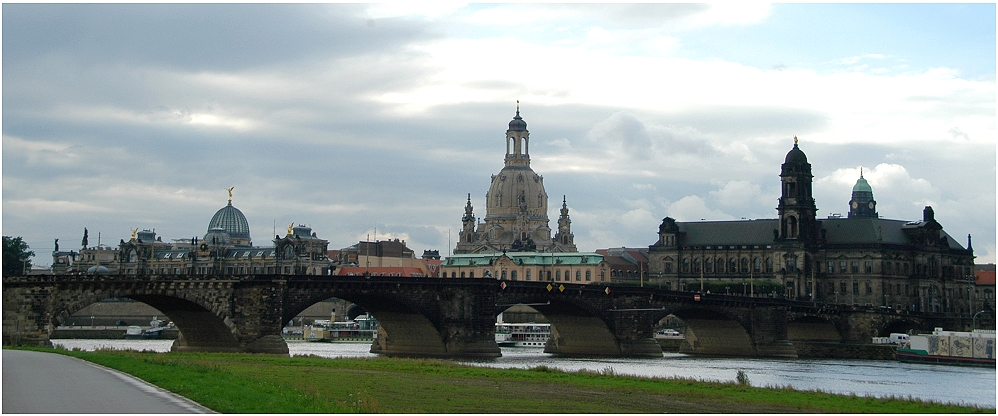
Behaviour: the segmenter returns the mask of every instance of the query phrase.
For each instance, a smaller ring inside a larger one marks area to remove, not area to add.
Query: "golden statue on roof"
[[[228,192],[228,202],[231,203],[232,197],[232,192],[234,188],[234,186],[232,187],[226,188]]]
[[[290,236],[292,235],[293,227],[294,223],[290,223],[287,229],[287,235]]]
[[[131,240],[134,241],[135,239],[136,241],[138,228],[135,228],[131,230]]]
[[[797,145],[798,143],[798,139],[796,135],[794,137],[794,144]]]

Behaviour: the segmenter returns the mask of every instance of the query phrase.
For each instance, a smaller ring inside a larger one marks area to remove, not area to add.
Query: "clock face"
[[[875,205],[873,201],[869,202],[868,207],[871,209],[873,209]]]
[[[855,210],[855,208],[858,208],[858,203],[854,201],[852,202],[852,206]]]

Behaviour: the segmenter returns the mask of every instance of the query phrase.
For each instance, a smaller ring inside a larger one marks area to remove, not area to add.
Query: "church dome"
[[[216,228],[223,230],[232,238],[246,239],[250,239],[250,231],[247,219],[240,210],[232,206],[231,201],[229,201],[228,205],[218,210],[212,218],[208,226],[209,233]]]
[[[803,164],[808,163],[806,156],[799,148],[795,137],[795,143],[793,149],[787,154],[785,159],[785,163],[790,164]]]
[[[506,166],[494,177],[488,193],[486,204],[488,216],[504,216],[515,217],[524,212],[529,216],[542,216],[546,218],[548,209],[547,204],[548,197],[545,190],[542,177],[534,172],[529,166]]]

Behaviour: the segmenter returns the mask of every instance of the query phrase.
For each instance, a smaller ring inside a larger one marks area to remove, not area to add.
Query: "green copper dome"
[[[862,175],[857,181],[852,190],[854,192],[868,192],[872,194],[872,188],[867,181]]]

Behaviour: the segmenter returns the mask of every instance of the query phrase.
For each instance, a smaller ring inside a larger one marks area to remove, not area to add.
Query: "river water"
[[[919,364],[890,361],[728,358],[704,358],[675,353],[666,353],[662,358],[642,359],[608,358],[557,358],[543,352],[543,348],[502,348],[503,356],[492,360],[454,360],[471,365],[504,368],[528,368],[544,366],[570,371],[582,370],[603,371],[610,369],[615,373],[652,377],[678,377],[709,381],[734,381],[738,370],[745,371],[751,385],[760,387],[775,386],[787,386],[800,390],[818,390],[831,393],[878,397],[910,397],[935,402],[973,405],[996,408],[996,368],[961,367],[932,364]],[[301,341],[287,341],[291,355],[314,355],[324,357],[377,357],[369,352],[370,342],[317,343]],[[173,340],[52,340],[53,344],[69,349],[95,350],[99,348],[165,352],[169,351]]]

